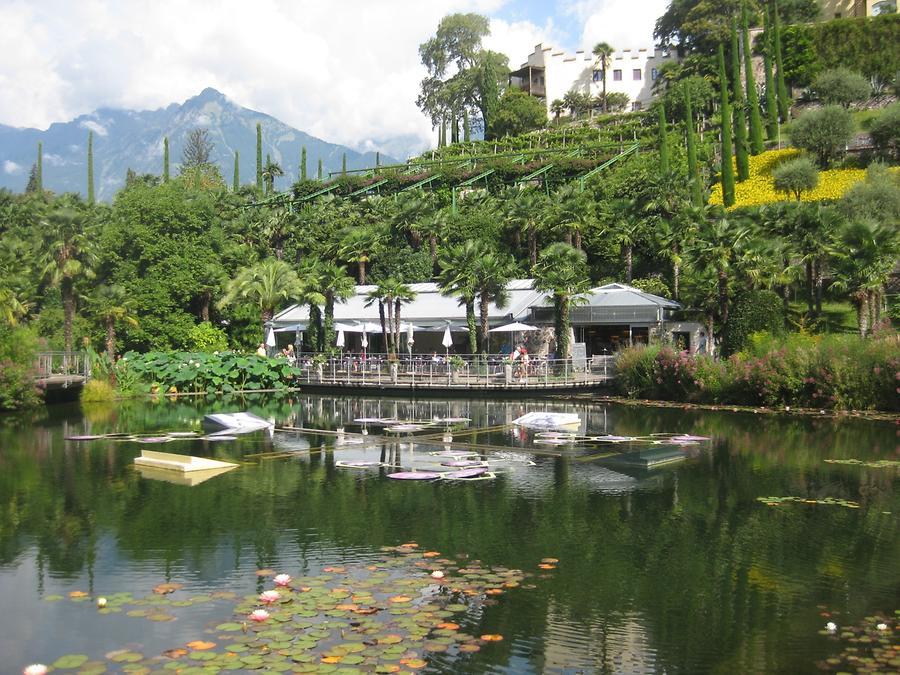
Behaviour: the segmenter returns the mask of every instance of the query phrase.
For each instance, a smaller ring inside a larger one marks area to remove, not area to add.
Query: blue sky
[[[269,113],[293,126],[324,139],[360,149],[378,149],[385,138],[403,138],[410,151],[431,145],[435,132],[414,103],[425,72],[418,58],[418,45],[433,34],[442,16],[454,12],[476,12],[490,17],[492,33],[485,46],[507,54],[514,68],[524,61],[537,42],[568,50],[587,48],[602,39],[617,48],[652,47],[652,27],[669,0],[343,0],[325,3],[316,0],[93,0],[84,3],[67,0],[0,0],[0,40],[5,46],[0,72],[5,94],[0,99],[0,124],[41,128],[104,107],[152,109],[185,100],[211,85],[239,104]]]

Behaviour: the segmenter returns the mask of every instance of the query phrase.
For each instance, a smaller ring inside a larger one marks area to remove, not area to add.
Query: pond
[[[899,426],[893,422],[637,407],[578,400],[406,400],[306,395],[276,398],[134,402],[111,406],[52,406],[30,421],[6,417],[0,436],[0,673],[16,673],[35,662],[71,667],[66,672],[269,670],[307,672],[389,672],[808,673],[871,666],[894,672],[900,603]],[[239,467],[191,486],[136,471],[133,460],[147,448],[237,462]],[[275,422],[276,430],[215,442],[199,434],[204,413],[247,409]],[[486,463],[490,474],[474,480],[401,481],[386,477],[394,471],[439,469],[459,459]],[[511,421],[527,411],[577,412],[581,426],[558,436],[517,427]],[[193,432],[199,435],[146,446],[133,437],[65,440],[77,435],[163,434]],[[413,421],[413,426],[387,430],[396,423],[357,422],[363,418]],[[255,596],[274,588],[281,596],[269,606]],[[256,607],[272,610],[264,623],[248,619]],[[276,586],[275,572],[291,575],[289,586]]]

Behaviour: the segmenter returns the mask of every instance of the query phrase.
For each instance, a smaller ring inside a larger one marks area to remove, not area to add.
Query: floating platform
[[[138,467],[147,467],[177,474],[184,474],[207,471],[223,472],[235,468],[239,464],[198,457],[154,451],[144,450],[141,456],[134,460],[134,464]]]
[[[240,434],[261,430],[274,430],[274,424],[256,415],[246,412],[237,412],[235,413],[219,413],[206,415],[203,419],[203,428],[219,433]]]

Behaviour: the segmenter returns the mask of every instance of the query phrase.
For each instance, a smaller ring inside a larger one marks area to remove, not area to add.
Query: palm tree
[[[64,341],[66,351],[71,351],[73,339],[72,330],[76,306],[76,282],[83,278],[94,278],[92,267],[96,260],[96,248],[92,230],[86,223],[86,215],[80,201],[72,199],[63,202],[61,206],[53,211],[42,225],[43,233],[42,251],[43,277],[50,286],[59,287],[62,297],[64,313]]]
[[[605,42],[599,42],[593,47],[592,52],[597,58],[597,61],[601,71],[602,85],[603,113],[608,113],[607,98],[607,69],[610,61],[610,57],[614,50],[612,46]]]
[[[334,321],[334,307],[336,301],[342,302],[351,297],[355,291],[355,283],[343,267],[332,262],[321,263],[319,281],[320,285],[319,290],[324,298],[323,336],[324,348],[329,351],[334,345],[335,338]]]
[[[563,103],[570,112],[570,116],[574,120],[583,103],[582,98],[582,94],[573,89],[566,93],[563,99]]]
[[[276,177],[283,176],[284,172],[281,166],[277,163],[272,161],[270,157],[267,155],[266,163],[263,167],[262,172],[262,176],[265,186],[265,193],[270,194],[274,189],[274,181]]]
[[[314,350],[324,351],[324,337],[322,327],[321,306],[325,304],[325,298],[320,289],[322,285],[321,273],[323,268],[317,260],[307,258],[300,263],[297,270],[298,282],[298,289],[296,295],[298,305],[309,305],[309,320],[307,328],[307,333],[310,344]]]
[[[637,200],[627,198],[614,198],[600,204],[601,218],[606,224],[602,230],[619,246],[624,256],[626,283],[631,283],[633,276],[633,255],[635,247],[641,243],[646,237],[646,225],[637,213]]]
[[[89,302],[95,315],[103,323],[106,334],[106,352],[111,363],[115,360],[116,348],[116,324],[125,323],[131,326],[138,326],[138,321],[134,313],[135,303],[124,287],[116,284],[109,285],[101,284],[95,288]]]
[[[269,258],[240,269],[234,278],[226,284],[225,292],[218,304],[220,308],[239,303],[256,305],[260,311],[260,316],[263,326],[273,317],[276,309],[280,306],[296,298],[299,284],[298,276],[291,266],[280,260]]]
[[[556,194],[557,207],[554,219],[562,230],[566,245],[575,245],[575,248],[581,250],[583,233],[594,221],[595,202],[589,192],[581,191],[576,183],[571,183],[560,188]]]
[[[338,251],[339,258],[348,262],[357,264],[358,268],[357,281],[359,285],[366,285],[366,266],[384,243],[385,235],[384,228],[373,225],[368,226],[347,228],[340,236],[340,243]]]
[[[673,298],[677,300],[679,296],[683,248],[692,240],[696,229],[696,224],[702,216],[702,211],[693,206],[689,196],[684,190],[684,179],[671,175],[661,176],[658,187],[653,193],[653,198],[645,204],[643,211],[653,219],[652,228],[661,254],[670,260],[672,267],[672,284]]]
[[[729,307],[729,285],[732,271],[738,259],[741,245],[750,233],[750,229],[731,219],[722,207],[713,207],[708,210],[707,216],[700,224],[697,238],[692,248],[693,262],[697,268],[708,267],[716,272],[718,295],[718,319],[721,324],[727,323]]]
[[[283,256],[284,243],[293,225],[291,214],[284,208],[264,209],[260,214],[258,219],[252,224],[263,255],[268,255],[272,251],[276,258],[281,260]]]
[[[552,294],[555,319],[555,330],[558,358],[570,358],[569,332],[570,328],[570,306],[583,294],[590,289],[590,284],[585,253],[563,243],[555,243],[543,250],[540,255],[538,263],[534,270],[535,280],[535,289]]]
[[[512,258],[504,254],[486,250],[483,255],[477,259],[472,271],[475,294],[479,301],[480,321],[480,349],[483,354],[487,354],[489,350],[489,307],[492,302],[499,308],[503,308],[508,300],[507,284],[512,277],[514,268]]]
[[[379,306],[379,315],[382,327],[382,332],[387,350],[390,358],[396,357],[400,342],[400,318],[402,305],[415,299],[416,293],[407,285],[393,277],[389,277],[378,284],[367,296],[366,307],[377,301]]]
[[[25,316],[29,310],[30,304],[22,300],[15,290],[10,288],[0,287],[0,319],[9,325],[14,326],[18,323],[19,319]]]
[[[824,284],[824,274],[828,259],[837,254],[839,245],[838,238],[844,220],[835,206],[824,206],[820,204],[802,204],[797,207],[797,218],[793,221],[794,228],[790,236],[806,268],[807,300],[809,313],[817,317],[821,315],[821,307]]]
[[[856,309],[860,336],[865,337],[880,320],[881,303],[884,295],[884,288],[897,262],[897,256],[900,251],[900,237],[894,225],[884,225],[863,221],[857,221],[845,226],[840,234],[840,241],[844,251],[837,260],[834,287],[848,292]]]
[[[441,252],[439,259],[440,272],[437,277],[437,282],[443,295],[456,297],[465,308],[469,339],[469,352],[474,355],[477,351],[477,334],[475,309],[476,283],[475,271],[479,260],[487,254],[488,250],[482,240],[466,240],[464,243],[448,248]]]
[[[566,110],[566,104],[563,100],[559,99],[554,99],[550,106],[550,110],[554,115],[556,124],[558,125],[560,121],[560,116],[563,111]]]
[[[538,241],[538,232],[544,224],[547,212],[548,200],[545,195],[535,189],[526,189],[514,191],[514,197],[507,202],[506,220],[514,225],[526,235],[529,263],[532,268],[537,263]]]

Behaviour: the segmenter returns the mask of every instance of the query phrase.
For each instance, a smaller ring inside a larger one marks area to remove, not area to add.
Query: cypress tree
[[[38,141],[38,149],[36,167],[36,190],[39,195],[43,195],[42,170],[42,143]]]
[[[693,206],[699,207],[703,207],[703,200],[701,188],[701,179],[697,159],[696,145],[691,97],[689,89],[685,86],[685,118],[687,141],[687,151],[688,175],[690,183]]]
[[[733,97],[734,140],[737,169],[737,178],[739,182],[749,179],[749,158],[745,109],[741,79],[739,46],[736,27],[736,20],[732,19],[730,35],[731,43],[731,58]]]
[[[469,122],[468,111],[464,109],[463,118],[463,132],[464,136],[463,139],[466,143],[470,142],[470,135]]]
[[[455,112],[451,117],[450,142],[451,144],[455,144],[459,142],[459,137],[458,120]]]
[[[300,169],[300,174],[299,178],[303,181],[307,180],[307,150],[304,145],[301,150]]]
[[[721,179],[723,199],[723,204],[727,207],[734,205],[735,197],[733,158],[731,120],[732,114],[729,97],[723,44],[718,45],[718,57],[720,88],[720,107],[722,127],[721,136]]]
[[[375,161],[376,167],[380,167],[381,165],[380,156],[380,152],[376,150],[376,156]]]
[[[239,165],[239,152],[235,149],[234,155],[233,178],[233,192],[237,192],[240,186]]]
[[[169,142],[168,137],[164,137],[164,144],[163,148],[164,152],[163,161],[163,182],[168,182],[170,177],[170,165]]]
[[[774,48],[771,21],[768,7],[766,6],[764,16],[764,48],[765,92],[767,137],[771,141],[776,141],[778,134],[778,113],[776,99],[775,81],[773,71],[772,55]]]
[[[93,154],[93,131],[89,132],[88,145],[88,160],[87,175],[87,200],[89,204],[95,204],[94,181]]]
[[[262,160],[262,141],[261,124],[257,122],[256,127],[256,183],[259,190],[263,190],[262,167],[263,167]]]
[[[317,177],[319,181],[323,181],[323,167],[322,160],[320,157],[318,160],[318,164]]]
[[[670,169],[668,139],[667,136],[667,129],[664,104],[660,101],[658,107],[658,122],[659,144],[660,169],[663,174],[668,173]]]
[[[347,158],[346,153],[345,151],[342,155],[342,162],[341,171],[342,175],[346,175],[347,171]]]
[[[782,123],[788,122],[790,114],[790,100],[787,89],[785,80],[781,40],[781,26],[777,0],[773,0],[774,20],[774,38],[776,74],[777,101],[779,113]]]
[[[749,139],[750,151],[752,155],[757,155],[764,151],[762,124],[760,113],[760,104],[753,71],[747,8],[746,3],[742,3],[742,44],[744,55],[744,63],[749,124]]]

